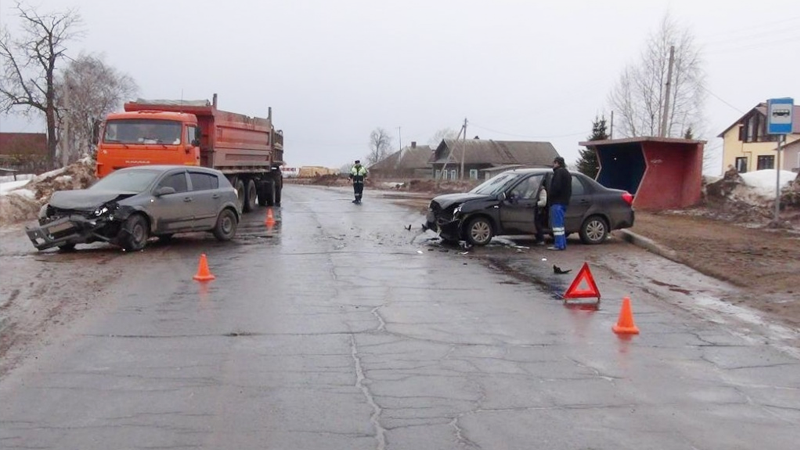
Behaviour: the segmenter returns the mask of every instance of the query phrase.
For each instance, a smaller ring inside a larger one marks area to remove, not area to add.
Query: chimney
[[[416,148],[416,141],[411,141],[411,147],[412,149]]]

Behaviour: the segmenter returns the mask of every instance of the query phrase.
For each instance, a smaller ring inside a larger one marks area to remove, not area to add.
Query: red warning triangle
[[[589,268],[588,263],[584,263],[584,264],[573,282],[562,297],[566,299],[575,298],[600,298],[600,293]],[[581,287],[584,285],[588,286],[585,288]]]

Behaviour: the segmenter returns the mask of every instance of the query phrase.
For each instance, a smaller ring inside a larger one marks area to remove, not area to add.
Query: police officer
[[[360,160],[356,160],[354,165],[350,172],[349,178],[351,179],[353,183],[355,199],[354,198],[353,203],[360,204],[363,192],[365,179],[367,176],[367,169],[361,165]]]

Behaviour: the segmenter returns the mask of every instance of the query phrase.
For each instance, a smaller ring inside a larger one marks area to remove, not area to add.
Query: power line
[[[581,136],[585,135],[587,132],[585,131],[574,133],[562,135],[540,136],[534,136],[517,134],[505,132],[497,130],[482,126],[473,122],[469,122],[472,126],[488,131],[496,133],[510,136],[526,138],[531,139],[547,139],[568,137]]]
[[[788,26],[784,27],[761,31],[751,34],[743,34],[737,33],[730,37],[723,39],[718,39],[702,42],[699,43],[703,45],[713,46],[735,44],[739,42],[753,39],[757,40],[766,37],[774,37],[777,35],[784,35],[787,33],[797,30],[797,26],[793,24]]]
[[[751,45],[742,45],[730,48],[726,48],[717,50],[714,50],[710,52],[703,52],[707,55],[709,54],[711,55],[728,53],[735,52],[740,52],[744,50],[750,50],[762,48],[772,46],[786,42],[797,42],[800,40],[800,36],[792,36],[788,37],[783,37],[777,40],[754,43]]]
[[[787,18],[766,22],[754,25],[743,28],[734,29],[705,36],[706,38],[710,38],[719,36],[732,34],[755,29],[760,29],[766,27],[773,27],[778,24],[786,23],[800,19],[800,15]]]
[[[745,112],[733,105],[723,99],[714,93],[704,86],[700,85],[701,90],[702,89],[711,95],[724,104],[738,112],[742,114],[745,114]]]

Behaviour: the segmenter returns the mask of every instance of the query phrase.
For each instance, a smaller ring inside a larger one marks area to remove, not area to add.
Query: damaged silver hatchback
[[[222,173],[216,170],[199,167],[171,166],[139,166],[116,171],[84,190],[58,191],[53,194],[49,202],[40,209],[38,226],[28,226],[25,231],[35,247],[40,250],[57,247],[63,250],[72,250],[76,245],[101,241],[116,245],[130,251],[143,249],[151,235],[167,239],[177,232],[210,231],[218,239],[224,241],[234,237],[240,216],[236,191]]]

